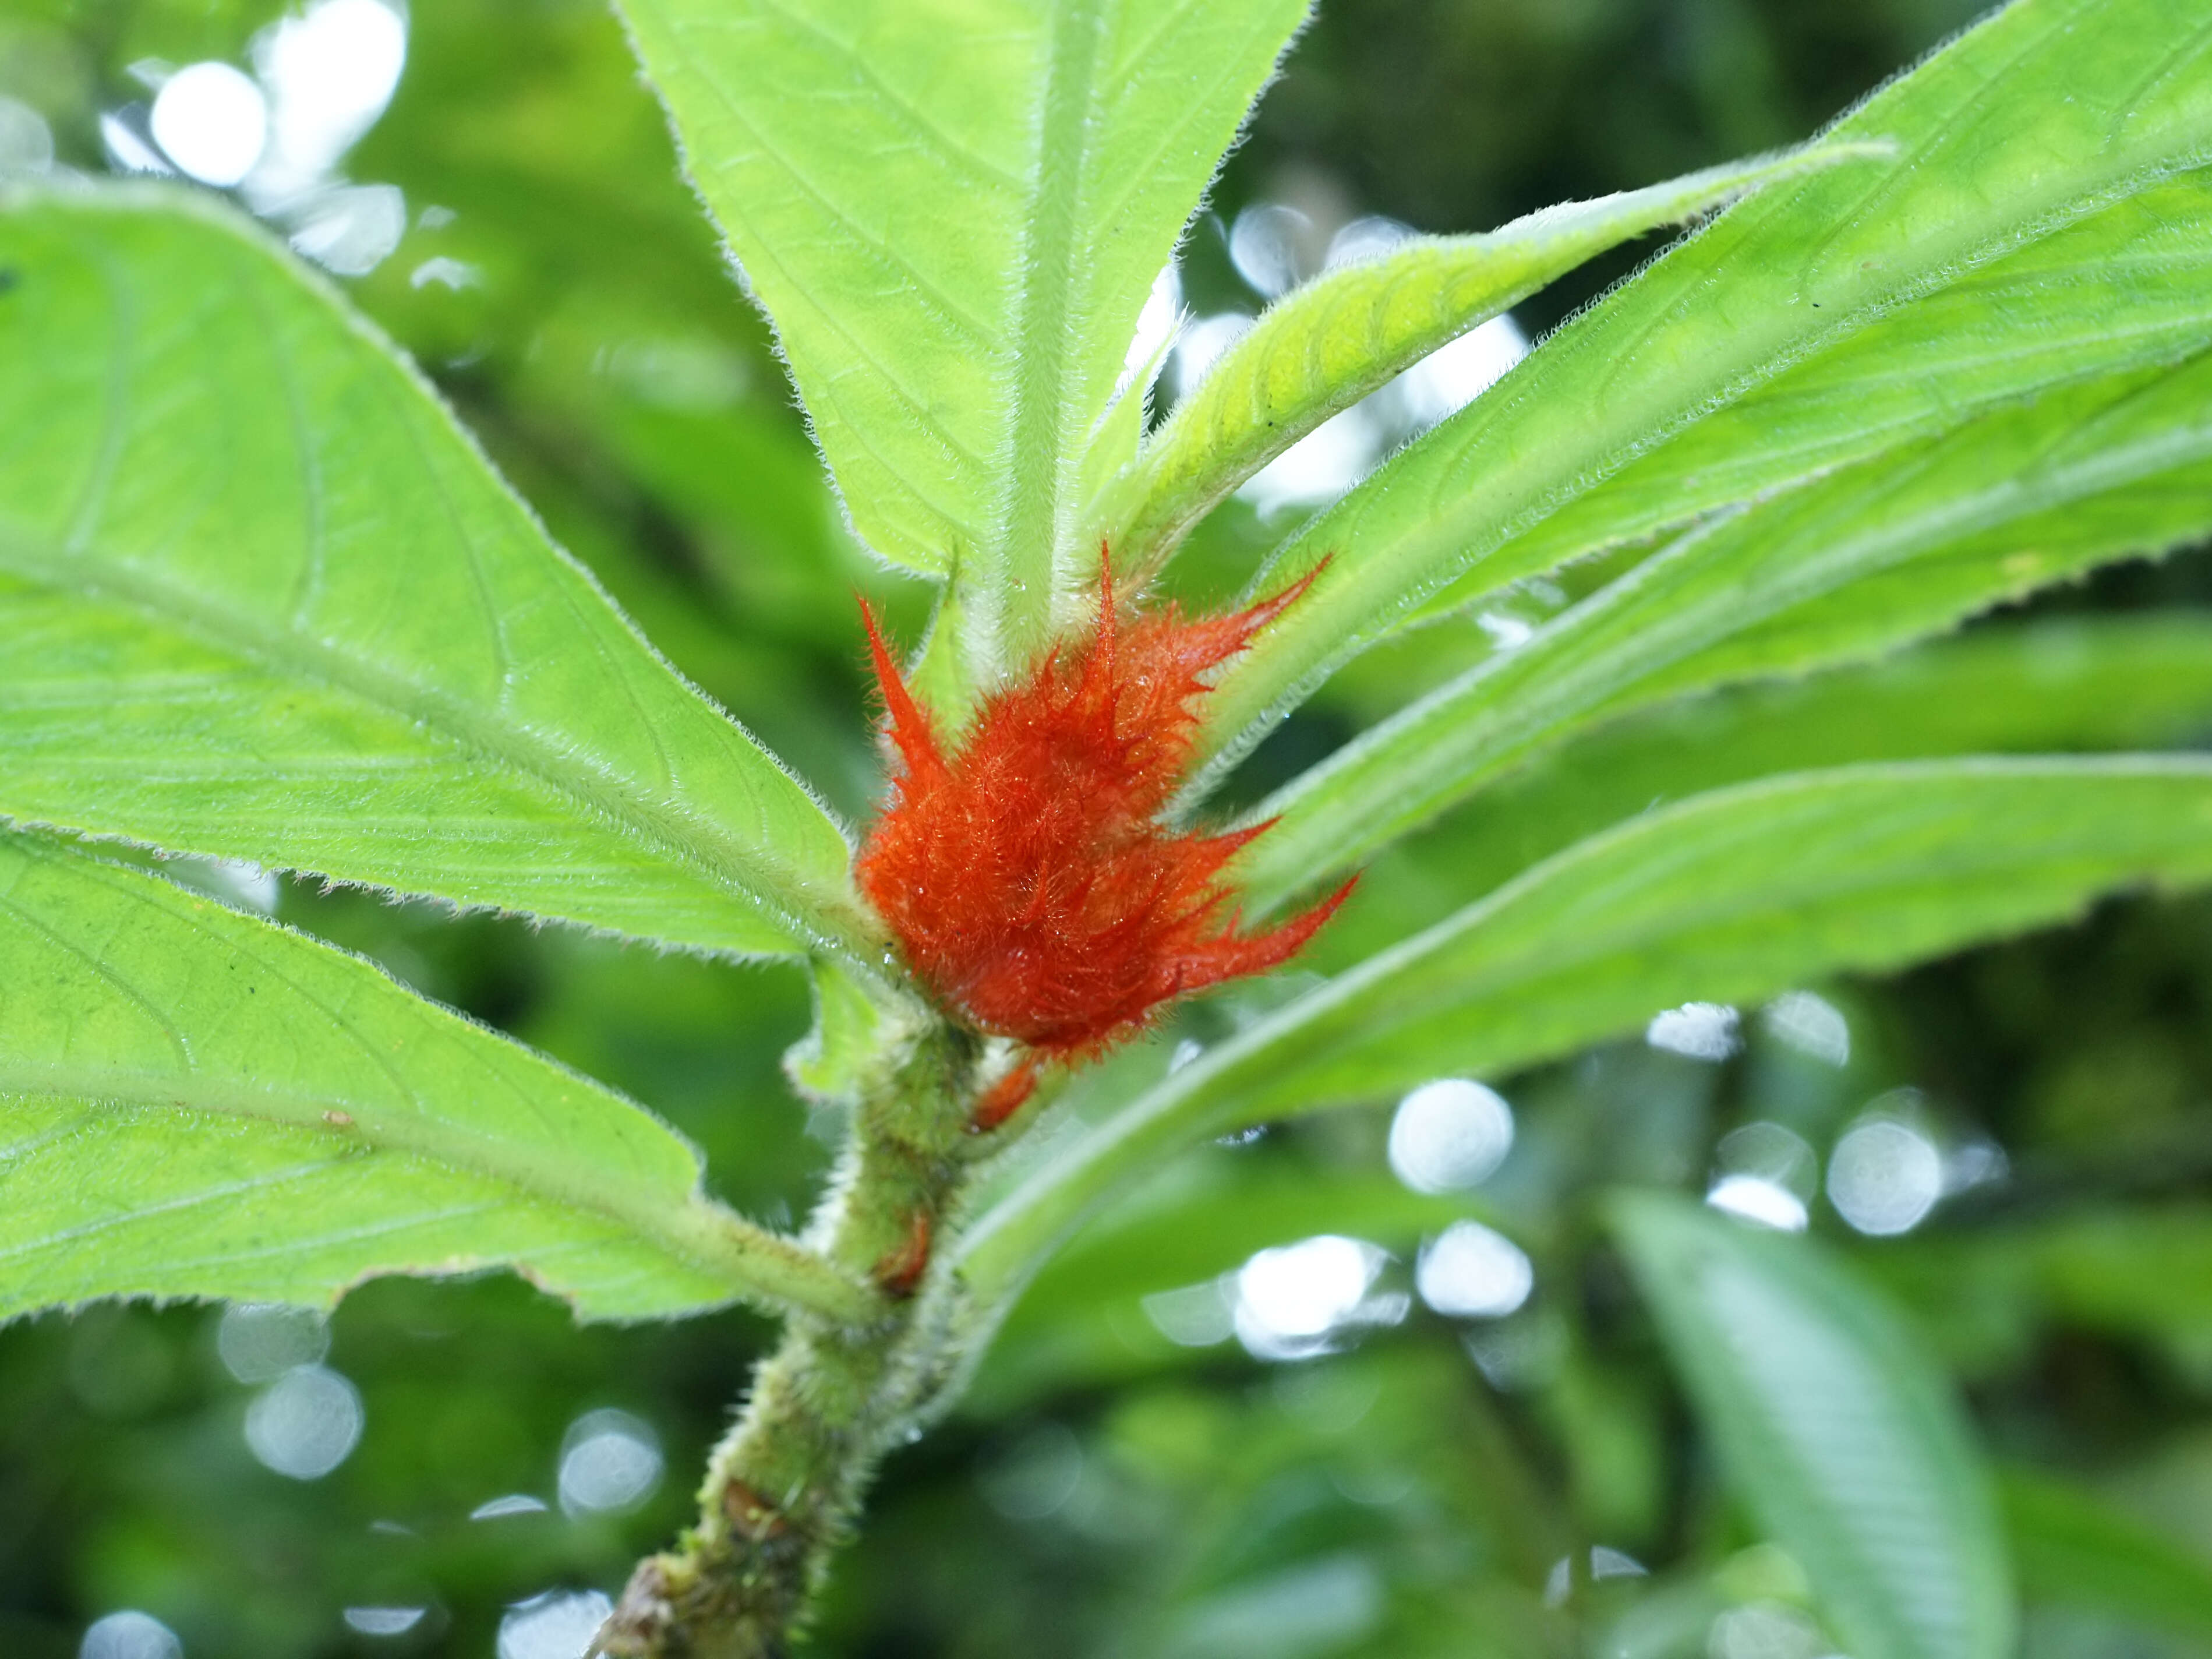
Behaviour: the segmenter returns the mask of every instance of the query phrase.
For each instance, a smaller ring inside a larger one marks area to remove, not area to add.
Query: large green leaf
[[[1696,798],[1631,821],[1537,866],[1497,892],[1291,1002],[1177,1071],[1046,1167],[982,1221],[968,1245],[969,1281],[986,1304],[1005,1294],[1097,1204],[1176,1150],[1282,1115],[1377,1098],[1442,1075],[1498,1073],[1561,1054],[1686,1000],[1749,1000],[1836,970],[1877,970],[2073,915],[2096,893],[2130,881],[2185,885],[2212,880],[2212,762],[2128,757],[2104,760],[1980,760],[1865,767],[1790,775]]]
[[[1955,622],[1963,615],[2125,553],[2160,550],[2212,531],[2212,353],[2177,368],[2088,381],[1982,417],[1907,458],[1879,458],[1711,523],[1562,616],[1522,647],[1497,655],[1376,726],[1261,805],[1255,816],[1280,820],[1242,860],[1246,889],[1255,908],[1365,856],[1533,751],[1597,719],[1723,682],[1861,659]]]
[[[956,570],[976,597],[969,611],[981,670],[1024,659],[1053,630],[1055,598],[1075,584],[1084,450],[1115,392],[1141,307],[1218,160],[1305,9],[1304,0],[624,0],[641,56],[672,112],[689,168],[769,313],[858,530],[884,556],[926,572]]]
[[[233,1297],[325,1305],[366,1276],[398,1273],[445,1274],[508,1264],[592,1316],[634,1318],[700,1310],[737,1297],[860,1316],[872,1297],[799,1248],[743,1222],[702,1194],[697,1154],[644,1110],[509,1040],[418,998],[368,963],[143,874],[27,835],[0,835],[0,1316],[109,1296]]]
[[[1516,568],[1553,567],[1599,549],[1649,535],[1822,470],[1885,452],[1902,453],[1973,412],[2091,374],[2172,361],[2212,341],[2212,173],[2197,167],[2152,185],[1888,313],[1688,427],[1516,540],[1510,557]],[[1490,574],[1478,568],[1424,608],[1431,611],[1461,607],[1493,588]]]
[[[1832,141],[1893,140],[1896,161],[1836,168],[1740,204],[1559,333],[1497,386],[1309,525],[1261,581],[1270,586],[1334,555],[1312,592],[1232,665],[1206,714],[1209,747],[1247,741],[1262,717],[1458,578],[1492,588],[1552,565],[1571,550],[1646,526],[1646,508],[1523,554],[1516,538],[1674,437],[1802,364],[1808,399],[1745,417],[1719,453],[1699,452],[1695,465],[1735,469],[1723,499],[1946,427],[1972,409],[2074,376],[2166,360],[2208,338],[2203,239],[2166,234],[2161,186],[2212,158],[2212,0],[2020,0],[1869,100],[1832,130]],[[1811,398],[1806,384],[1863,335],[1874,343],[1826,395]],[[2000,262],[2076,224],[2081,237],[2002,274]],[[1767,465],[1748,457],[1753,444],[1791,459]],[[1948,308],[1906,319],[1948,289]],[[1652,485],[1662,514],[1672,486]],[[1684,512],[1714,504],[1694,491]]]
[[[1604,250],[1663,226],[1678,223],[1742,193],[1843,161],[1886,155],[1876,147],[1841,147],[1708,170],[1642,190],[1547,208],[1484,235],[1414,238],[1382,258],[1334,271],[1299,288],[1268,310],[1210,369],[1196,388],[1182,398],[1093,514],[1098,529],[1112,539],[1117,561],[1139,579],[1164,560],[1195,522],[1291,445],[1431,352]]]
[[[322,283],[228,211],[176,193],[125,191],[13,195],[0,202],[0,814],[479,905],[522,910],[712,951],[786,953],[823,943],[864,951],[871,930],[849,894],[843,835],[802,787],[656,657],[576,565],[556,550],[421,380]]]
[[[1345,963],[1428,925],[1440,902],[1468,902],[1573,842],[1669,801],[1766,775],[1856,763],[1982,753],[2051,753],[2159,747],[2212,733],[2212,623],[2184,613],[2057,617],[2025,626],[1984,629],[1864,668],[1685,700],[1588,733],[1535,764],[1501,779],[1435,830],[1402,844],[1362,876],[1362,904],[1316,940],[1317,953]]]
[[[1802,1566],[1831,1632],[1856,1659],[2004,1659],[2014,1634],[2009,1569],[1991,1480],[1951,1389],[1890,1308],[1811,1241],[1750,1228],[1680,1200],[1643,1194],[1616,1203],[1613,1220],[1705,1434],[1717,1449],[1729,1481],[1765,1530]]]

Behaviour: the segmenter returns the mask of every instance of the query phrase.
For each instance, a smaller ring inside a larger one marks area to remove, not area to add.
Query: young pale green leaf
[[[1429,354],[1608,247],[1662,227],[1680,223],[1745,193],[1842,161],[1886,155],[1884,147],[1840,145],[1711,169],[1638,191],[1547,208],[1486,234],[1415,238],[1378,259],[1334,271],[1297,289],[1267,311],[1182,400],[1092,512],[1093,528],[1113,543],[1117,563],[1140,580],[1165,560],[1194,524],[1278,454]]]
[[[844,836],[806,790],[652,653],[581,568],[556,549],[424,384],[323,284],[231,213],[177,193],[135,190],[11,195],[0,204],[0,815],[480,905],[520,910],[710,951],[781,954],[826,945],[862,953],[872,932],[850,894]]]
[[[2000,1496],[2024,1596],[2031,1601],[2092,1610],[2118,1616],[2141,1628],[2212,1641],[2212,1559],[2109,1504],[2094,1492],[2040,1473],[2013,1468],[2002,1473]]]
[[[1362,906],[1320,936],[1318,952],[1346,963],[1427,925],[1439,902],[1469,902],[1572,842],[1668,801],[1765,776],[1809,769],[1981,753],[2055,753],[2157,748],[2212,733],[2212,623],[2177,613],[2055,618],[2022,627],[1984,629],[1875,665],[1787,684],[1755,686],[1658,708],[1589,733],[1494,784],[1437,830],[1405,843],[1404,902],[1376,917],[1378,890],[1395,884],[1387,862],[1363,877]]]
[[[1863,659],[2000,601],[2127,554],[2160,550],[2212,531],[2212,353],[2176,368],[2085,382],[1984,416],[1906,457],[1875,459],[1712,522],[1576,606],[1519,649],[1497,655],[1372,729],[1263,803],[1254,816],[1280,820],[1242,860],[1249,901],[1261,908],[1385,845],[1534,751],[1603,718],[1718,684]]]
[[[1753,1229],[1679,1199],[1644,1193],[1617,1200],[1611,1218],[1704,1431],[1717,1449],[1729,1483],[1767,1534],[1802,1565],[1831,1633],[1856,1659],[2005,1659],[2014,1637],[2009,1565],[1991,1480],[1953,1391],[1893,1310],[1812,1241]]]
[[[823,0],[623,0],[641,58],[671,110],[689,168],[770,315],[858,531],[884,556],[969,585],[978,663],[1020,663],[1050,635],[1056,593],[1076,580],[1083,450],[1114,392],[1145,300],[1224,149],[1305,10],[1304,0],[1192,5],[1182,0],[866,0],[833,5]]]
[[[2212,157],[2211,0],[2018,0],[1870,99],[1831,131],[1829,142],[1893,142],[1897,161],[1832,169],[1739,204],[1558,333],[1487,395],[1399,456],[1302,532],[1257,585],[1269,588],[1329,557],[1313,592],[1230,666],[1205,715],[1208,752],[1249,742],[1266,716],[1460,577],[1492,588],[1553,564],[1565,550],[1548,543],[1522,558],[1516,538],[1668,441],[1800,364],[1812,368],[1885,319],[1929,343],[1920,357],[1882,349],[1835,395],[1735,428],[1735,445],[1770,445],[1796,459],[1738,474],[1769,483],[1947,426],[1971,410],[2069,376],[2166,359],[2207,339],[2203,245],[2162,236],[2160,214],[2125,205]],[[2069,259],[2106,265],[2106,278],[2075,283],[2031,265],[1988,294],[1963,287],[2023,247],[2076,223],[2086,228]],[[2187,293],[2149,299],[2146,333],[2114,294],[2155,295],[2178,272]],[[1900,319],[1948,289],[1956,300],[1924,329]],[[1879,381],[1883,397],[1867,408],[1860,392]]]
[[[1646,537],[1826,469],[1885,452],[1903,453],[1976,411],[2088,376],[2177,361],[2212,343],[2212,172],[2199,167],[2149,186],[1892,312],[1694,423],[1513,541],[1509,561],[1515,569],[1552,568],[1599,550]],[[1492,569],[1479,568],[1428,602],[1422,615],[1458,610],[1494,591]]]
[[[364,1277],[391,1273],[447,1274],[508,1264],[592,1317],[638,1318],[696,1311],[737,1299],[865,1317],[873,1297],[798,1247],[746,1224],[702,1194],[697,1154],[650,1114],[507,1039],[419,999],[373,965],[144,874],[21,833],[0,836],[0,1316],[105,1297],[230,1297],[328,1305]]]
[[[1687,1000],[1750,1000],[1838,970],[1880,970],[2071,915],[2098,893],[2129,882],[2185,886],[2212,880],[2212,762],[2132,757],[2103,760],[1975,760],[1855,768],[1781,777],[1691,799],[1622,824],[1540,864],[1491,896],[1318,988],[1182,1067],[1030,1180],[981,1221],[968,1243],[968,1279],[985,1306],[1007,1293],[1097,1203],[1182,1147],[1287,1114],[1380,1098],[1437,1076],[1498,1074],[1642,1023],[1655,1012]]]

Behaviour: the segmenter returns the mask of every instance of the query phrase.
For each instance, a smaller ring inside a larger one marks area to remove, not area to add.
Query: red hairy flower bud
[[[1048,652],[1027,680],[987,700],[958,751],[948,756],[901,678],[870,611],[861,606],[900,769],[889,805],[857,856],[858,884],[896,937],[910,969],[945,1006],[973,1028],[1020,1041],[1036,1052],[992,1096],[994,1121],[1020,1105],[1039,1059],[1080,1060],[1137,1032],[1164,1002],[1225,981],[1275,968],[1296,953],[1343,902],[1352,884],[1290,921],[1255,933],[1241,931],[1221,872],[1237,851],[1266,830],[1265,823],[1220,835],[1174,833],[1158,819],[1186,772],[1206,677],[1304,593],[1311,576],[1243,612],[1185,619],[1174,606],[1118,619],[1109,567],[1103,562],[1096,629]]]

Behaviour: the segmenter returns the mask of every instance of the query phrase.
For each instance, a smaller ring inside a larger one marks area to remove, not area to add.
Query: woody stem
[[[939,1025],[908,1041],[859,1101],[838,1174],[813,1228],[830,1261],[884,1291],[880,1314],[869,1322],[847,1325],[809,1312],[793,1315],[776,1349],[758,1365],[744,1411],[708,1461],[697,1521],[672,1550],[641,1562],[599,1643],[610,1659],[781,1659],[851,1522],[878,1461],[898,1437],[934,1381],[915,1290],[967,1172],[976,1045],[963,1033]]]

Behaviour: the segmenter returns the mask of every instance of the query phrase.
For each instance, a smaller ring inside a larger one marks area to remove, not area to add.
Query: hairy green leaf
[[[1885,452],[1902,453],[1974,412],[2091,375],[2176,361],[2212,343],[2212,173],[2198,167],[2143,189],[1897,308],[1702,418],[1517,538],[1509,556],[1515,569],[1553,568],[1611,545],[1633,541],[1821,471]],[[1460,608],[1494,590],[1491,573],[1479,568],[1424,606],[1426,614]]]
[[[2212,354],[2179,367],[2083,383],[1980,418],[1907,458],[1879,458],[1709,524],[1567,612],[1522,647],[1493,657],[1376,726],[1264,802],[1254,816],[1280,820],[1241,860],[1249,901],[1259,908],[1373,852],[1534,751],[1599,719],[1723,682],[1861,659],[1955,623],[1964,615],[2124,554],[2160,550],[2212,530]]]
[[[1378,259],[1325,274],[1274,304],[1181,401],[1092,514],[1097,530],[1113,540],[1116,561],[1139,580],[1164,560],[1197,520],[1293,443],[1432,352],[1598,253],[1623,241],[1710,210],[1735,197],[1841,161],[1887,155],[1880,146],[1839,146],[1706,170],[1639,191],[1547,208],[1486,234],[1415,238]]]
[[[1074,580],[1084,450],[1115,389],[1141,307],[1216,164],[1305,9],[1304,0],[1194,6],[1186,0],[624,0],[641,54],[672,113],[689,168],[769,313],[858,530],[884,556],[970,585],[976,662],[1019,664],[1051,634],[1055,597]]]
[[[864,952],[872,930],[850,895],[843,835],[800,785],[654,655],[580,568],[555,548],[418,377],[324,285],[228,211],[165,191],[17,194],[0,202],[0,259],[14,277],[0,300],[0,812],[23,820],[569,921],[715,951],[781,954],[826,944]]]
[[[1298,999],[1177,1071],[1040,1172],[981,1223],[969,1245],[970,1280],[986,1304],[1006,1292],[1101,1200],[1183,1146],[1287,1114],[1378,1098],[1437,1076],[1496,1074],[1562,1054],[1686,1000],[1749,1000],[1837,970],[1879,970],[2070,915],[2099,892],[2130,881],[2186,885],[2212,880],[2212,762],[2131,757],[2110,759],[1939,762],[1799,774],[1701,796],[1632,820],[1545,861],[1492,895]]]
[[[104,1297],[228,1297],[326,1305],[365,1277],[397,1273],[445,1274],[508,1264],[591,1316],[634,1318],[696,1311],[736,1298],[864,1316],[872,1297],[799,1248],[750,1225],[702,1194],[697,1154],[650,1114],[513,1042],[415,996],[371,964],[139,872],[21,833],[0,836],[0,1316]]]
[[[1952,1391],[1891,1309],[1811,1241],[1753,1229],[1679,1199],[1644,1194],[1617,1201],[1612,1218],[1705,1432],[1718,1449],[1729,1483],[1766,1533],[1802,1566],[1831,1632],[1856,1659],[2004,1659],[2014,1637],[2009,1567],[1990,1477]]]
[[[1702,792],[1780,773],[1863,763],[1979,753],[2049,753],[2160,747],[2212,733],[2212,625],[2185,614],[2060,617],[2018,628],[1986,629],[1875,665],[1787,684],[1754,686],[1654,709],[1581,737],[1534,765],[1501,779],[1435,830],[1402,844],[1363,877],[1361,906],[1322,933],[1317,954],[1346,963],[1427,925],[1442,901],[1468,902],[1573,842],[1649,810]]]
[[[1802,420],[1771,410],[1737,426],[1727,453],[1766,444],[1797,457],[1784,465],[1741,465],[1740,477],[1761,485],[1950,425],[1976,404],[2018,397],[2056,380],[2166,360],[2209,337],[2202,238],[2166,236],[2161,203],[2133,211],[2126,204],[2212,159],[2212,0],[2020,0],[1870,99],[1830,131],[1830,142],[1892,141],[1898,160],[1830,170],[1738,204],[1557,334],[1489,393],[1384,467],[1295,538],[1258,585],[1268,588],[1331,557],[1314,591],[1230,667],[1206,714],[1209,750],[1249,742],[1265,716],[1460,577],[1494,588],[1553,564],[1589,538],[1522,552],[1516,538],[1673,438],[1799,365],[1815,365],[1883,322],[1931,343],[1917,359],[1892,338]],[[2076,283],[2034,265],[1981,295],[1963,287],[2023,247],[2082,224],[2061,266],[2106,265],[2108,277]],[[1948,289],[1960,297],[1924,327],[1903,319]],[[2144,331],[2132,324],[2134,295],[2148,298]],[[1930,355],[1949,354],[1950,372],[1929,374]]]

